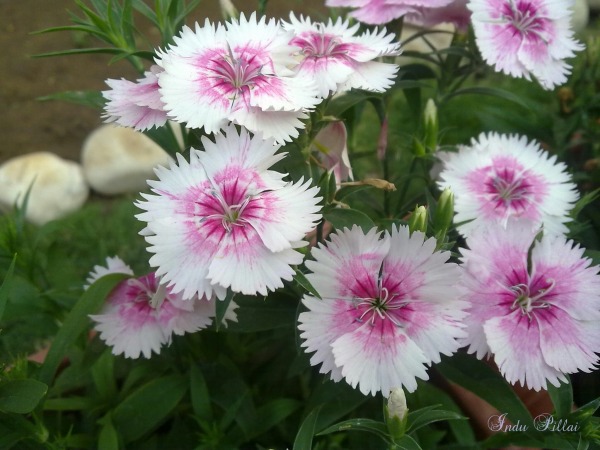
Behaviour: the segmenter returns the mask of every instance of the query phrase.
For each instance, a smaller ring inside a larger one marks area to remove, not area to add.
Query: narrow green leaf
[[[555,409],[555,413],[558,418],[563,418],[567,416],[571,413],[574,404],[573,397],[573,391],[571,383],[567,382],[568,383],[561,383],[559,387],[556,387],[551,384],[548,385],[548,392],[552,400]]]
[[[314,288],[310,282],[302,272],[296,267],[295,269],[296,275],[295,273],[294,279],[298,284],[311,294],[316,297],[320,299],[321,299],[321,297],[317,290]]]
[[[339,117],[346,111],[356,105],[363,102],[372,97],[377,97],[375,94],[364,91],[357,90],[348,92],[331,100],[327,106],[325,114],[330,116]]]
[[[296,318],[297,301],[287,297],[280,297],[271,295],[263,299],[254,297],[239,295],[236,299],[239,309],[236,310],[238,321],[228,323],[227,328],[228,332],[239,332],[246,333],[277,329],[278,328],[287,328],[294,325]]]
[[[174,410],[185,394],[188,386],[187,379],[178,375],[171,375],[153,380],[142,386],[131,394],[114,409],[112,416],[115,427],[120,433],[126,443],[140,438],[154,429]]]
[[[396,448],[403,450],[423,450],[420,446],[412,437],[408,435],[404,435],[401,439],[396,442]]]
[[[460,352],[450,357],[444,357],[441,363],[435,367],[447,378],[469,390],[484,399],[502,413],[507,413],[510,420],[514,423],[518,421],[524,424],[532,424],[532,419],[530,413],[511,387],[500,374],[499,372],[471,355]]]
[[[48,386],[45,384],[33,379],[25,379],[21,380],[12,380],[0,382],[0,411],[11,413],[26,414],[34,410],[37,405],[47,392]]]
[[[64,91],[36,98],[40,101],[46,101],[55,100],[64,101],[98,109],[102,109],[105,103],[105,99],[99,91]]]
[[[506,100],[516,104],[526,109],[531,109],[530,105],[525,102],[522,97],[509,91],[496,88],[481,86],[474,86],[460,89],[453,92],[444,97],[443,102],[446,102],[455,97],[463,95],[484,95],[491,96]]]
[[[341,208],[335,208],[324,213],[324,218],[331,223],[336,229],[341,231],[342,229],[347,228],[351,229],[354,225],[358,225],[366,233],[371,229],[376,227],[375,223],[364,213],[358,210]]]
[[[193,363],[192,362],[190,373],[190,391],[193,411],[197,418],[204,422],[210,422],[213,418],[210,395],[206,381],[199,366]]]
[[[65,398],[59,398],[49,399],[45,400],[44,405],[44,410],[53,411],[71,411],[86,410],[92,407],[92,403],[90,399],[86,397],[67,397]]]
[[[223,325],[223,321],[226,313],[232,301],[236,294],[230,289],[228,289],[225,299],[221,300],[216,300],[215,330],[218,332]]]
[[[312,450],[312,443],[314,435],[318,417],[323,405],[319,405],[311,411],[302,423],[299,429],[294,441],[293,450]]]
[[[98,450],[119,450],[119,436],[117,431],[112,422],[110,414],[98,421],[102,426],[98,438]]]
[[[33,58],[40,58],[60,56],[64,56],[82,54],[117,54],[126,53],[122,49],[110,47],[102,47],[98,48],[89,48],[73,49],[37,54],[30,56]]]
[[[94,383],[100,397],[110,402],[117,392],[117,388],[114,373],[114,357],[111,350],[107,348],[99,359],[93,364],[91,372]]]
[[[89,322],[88,315],[96,312],[104,302],[108,295],[117,284],[127,277],[125,274],[112,274],[102,277],[91,285],[75,305],[65,320],[54,339],[39,374],[39,380],[43,383],[49,385],[61,361],[70,347],[78,336],[89,327]]]
[[[298,401],[293,399],[283,398],[278,398],[262,406],[256,410],[256,417],[255,424],[252,430],[251,435],[247,438],[253,438],[259,436],[278,424],[282,423],[285,418],[286,418],[298,409],[302,404]]]
[[[16,414],[6,414],[0,412],[0,430],[5,431],[0,433],[0,449],[7,449],[11,448],[20,441],[37,436],[39,429],[31,422],[23,416]]]
[[[9,298],[10,293],[13,280],[13,276],[17,258],[17,254],[15,254],[0,288],[0,320],[1,320]]]
[[[439,410],[431,408],[424,408],[420,410],[409,413],[408,420],[408,428],[407,433],[410,433],[432,423],[441,421],[467,419],[454,411]]]
[[[385,423],[370,419],[361,418],[357,419],[351,419],[343,421],[329,427],[324,430],[316,434],[319,436],[336,432],[351,431],[361,431],[368,432],[377,436],[388,444],[392,443]]]

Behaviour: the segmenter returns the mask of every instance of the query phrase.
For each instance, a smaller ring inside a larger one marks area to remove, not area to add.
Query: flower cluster
[[[399,55],[399,44],[393,43],[394,35],[375,31],[356,36],[358,26],[350,27],[348,22],[313,23],[308,19],[291,16],[290,23],[283,24],[274,20],[258,19],[254,13],[248,19],[242,14],[238,20],[233,19],[224,25],[206,21],[202,27],[196,22],[195,29],[185,26],[168,49],[158,52],[156,63],[146,77],[135,83],[124,80],[107,80],[111,90],[105,91],[107,120],[141,130],[164,124],[167,118],[184,124],[189,128],[202,128],[207,133],[218,133],[232,123],[239,125],[254,133],[281,143],[296,137],[310,111],[328,95],[353,88],[382,92],[391,86],[398,67],[392,63],[376,61],[379,57]]]
[[[180,335],[197,331],[210,325],[215,314],[215,301],[205,297],[195,297],[189,300],[183,300],[182,297],[160,283],[155,272],[139,277],[133,277],[133,271],[119,257],[107,258],[107,267],[96,266],[87,279],[88,285],[103,276],[112,273],[124,273],[132,277],[118,284],[109,295],[101,311],[97,314],[90,316],[96,324],[95,328],[100,334],[100,338],[112,347],[115,355],[123,354],[126,358],[137,358],[141,355],[149,359],[154,351],[158,355],[162,346],[170,344],[173,334]],[[224,319],[236,321],[235,309],[236,305],[232,302],[229,306]]]

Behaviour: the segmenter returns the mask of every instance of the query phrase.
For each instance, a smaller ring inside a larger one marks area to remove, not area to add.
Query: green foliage
[[[124,276],[108,275],[83,290],[87,273],[108,256],[119,255],[140,274],[149,272],[148,259],[132,199],[92,201],[80,212],[38,228],[24,222],[26,204],[0,219],[0,365],[0,448],[203,449],[257,449],[276,448],[344,450],[375,449],[471,449],[504,447],[511,444],[562,449],[595,448],[600,441],[599,401],[592,401],[573,411],[575,381],[547,389],[554,406],[553,419],[579,424],[578,433],[547,433],[538,431],[527,407],[497,369],[462,352],[446,358],[429,370],[432,382],[420,382],[416,391],[408,395],[409,413],[405,422],[392,427],[382,408],[382,396],[367,397],[343,381],[334,384],[314,368],[301,345],[298,317],[304,309],[301,300],[306,293],[322,299],[308,279],[306,264],[295,266],[295,277],[265,297],[235,294],[229,289],[224,300],[217,301],[214,325],[200,332],[177,337],[155,357],[133,361],[113,354],[90,328],[89,315],[97,311]],[[577,59],[568,90],[553,96],[523,80],[514,80],[488,73],[469,37],[456,34],[449,48],[403,54],[413,60],[401,65],[394,87],[385,94],[354,90],[327,100],[306,118],[306,131],[278,151],[289,154],[274,166],[291,180],[309,180],[319,188],[324,220],[308,238],[313,246],[325,242],[328,232],[358,226],[365,231],[407,224],[437,240],[437,248],[457,253],[460,239],[452,222],[454,203],[450,192],[440,193],[431,171],[439,149],[452,150],[483,131],[516,132],[544,141],[558,158],[568,163],[583,195],[572,211],[571,236],[589,245],[588,254],[597,260],[600,247],[600,214],[598,210],[599,131],[598,56],[588,51]],[[155,0],[75,0],[76,13],[70,13],[72,25],[49,28],[39,33],[66,31],[86,34],[82,47],[37,56],[106,53],[128,61],[141,73],[155,55],[147,36],[140,36],[135,20],[147,20],[159,30],[161,47],[169,45],[199,1]],[[507,431],[481,440],[448,387],[454,382],[529,428],[525,431]],[[356,180],[342,183],[311,154],[312,142],[320,129],[342,119],[348,128],[348,149]],[[98,92],[70,91],[43,97],[99,108],[105,102]],[[146,133],[170,153],[180,151],[173,129],[167,127]],[[202,149],[203,130],[183,130],[184,146]],[[238,305],[236,323],[222,321],[232,301]],[[27,360],[37,351],[48,352],[41,363]],[[263,12],[268,2],[260,0],[258,12]],[[308,255],[309,246],[298,250]]]

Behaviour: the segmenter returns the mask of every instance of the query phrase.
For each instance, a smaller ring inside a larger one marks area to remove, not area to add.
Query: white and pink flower
[[[550,89],[565,82],[572,68],[564,60],[574,56],[576,51],[582,50],[583,46],[574,39],[574,33],[571,27],[573,0],[470,0],[468,7],[473,12],[472,20],[476,41],[485,61],[497,70],[512,76],[530,79],[532,74],[545,89]]]
[[[444,167],[439,176],[441,180],[439,184],[442,189],[451,188],[455,195],[455,220],[461,233],[468,235],[474,228],[498,222],[505,226],[510,219],[522,218],[531,222],[532,226],[536,229],[543,225],[545,233],[559,234],[567,232],[565,224],[570,220],[568,213],[578,198],[576,187],[567,171],[566,164],[556,162],[557,156],[550,156],[534,141],[528,142],[525,137],[513,135],[481,134],[477,139],[473,139],[470,146],[462,146],[457,153],[448,153],[443,163]]]
[[[331,19],[326,23],[311,22],[310,18],[298,17],[291,13],[289,23],[284,23],[284,28],[295,34],[289,44],[300,48],[296,54],[300,62],[296,69],[299,74],[315,80],[320,96],[324,97],[337,92],[342,92],[354,88],[377,92],[383,92],[392,86],[398,67],[394,64],[381,62],[375,59],[384,56],[394,56],[400,54],[399,43],[393,43],[394,34],[386,34],[386,30],[366,32],[357,37],[358,24],[350,26],[348,20],[344,21],[340,18],[334,23]]]
[[[240,19],[216,26],[207,20],[203,26],[196,24],[194,30],[185,26],[173,45],[159,55],[158,63],[164,70],[159,79],[160,91],[165,108],[175,121],[186,123],[189,128],[203,128],[208,133],[215,133],[223,129],[230,123],[238,124],[253,132],[281,143],[298,136],[298,129],[305,127],[301,120],[308,117],[307,112],[322,100],[317,97],[317,87],[312,79],[296,75],[292,69],[298,62],[291,56],[296,48],[289,45],[292,35],[284,30],[275,20],[266,21],[264,17],[258,21],[254,13],[247,20],[242,13]]]
[[[100,313],[90,316],[95,323],[95,329],[100,332],[100,338],[112,347],[113,354],[118,355],[122,354],[127,358],[137,358],[141,355],[149,359],[153,353],[159,354],[162,346],[170,344],[173,334],[180,335],[197,331],[210,325],[216,313],[216,301],[196,298],[185,300],[160,283],[154,272],[144,276],[125,280],[118,284],[109,295]],[[131,270],[120,258],[107,258],[107,267],[96,266],[87,281],[91,283],[102,276],[111,273],[122,273],[133,275]],[[232,301],[224,319],[236,320],[235,310],[236,306]]]
[[[112,122],[141,131],[154,127],[159,127],[166,124],[168,118],[159,91],[158,78],[163,69],[153,64],[150,70],[144,73],[144,77],[134,82],[123,79],[119,80],[113,79],[106,80],[107,85],[112,89],[101,92],[107,101],[104,116],[107,122]]]
[[[283,286],[282,280],[291,280],[295,271],[291,266],[302,263],[303,255],[294,249],[305,246],[304,237],[320,221],[318,189],[310,186],[310,181],[293,183],[283,181],[284,175],[268,169],[276,162],[283,158],[285,154],[275,154],[279,147],[271,140],[263,140],[242,129],[240,135],[232,125],[213,142],[205,137],[202,141],[205,151],[191,150],[189,163],[179,154],[177,164],[173,162],[169,169],[160,166],[156,171],[159,181],[148,181],[154,194],[142,194],[146,200],[136,203],[145,212],[136,216],[148,224],[143,233],[151,246],[147,249],[154,254],[149,261],[151,265],[157,267],[157,273],[173,292],[183,292],[184,297],[216,295],[223,299],[227,288],[246,294],[263,294]]]
[[[365,394],[375,394],[379,391],[387,397],[392,388],[402,387],[411,392],[417,388],[417,378],[428,379],[427,366],[440,361],[440,354],[450,355],[459,348],[457,339],[465,336],[462,321],[467,303],[460,300],[456,280],[459,275],[458,265],[448,262],[450,253],[435,251],[436,243],[434,238],[425,240],[424,233],[416,232],[410,235],[407,227],[394,228],[382,236],[374,228],[366,234],[355,226],[332,235],[329,244],[311,250],[315,261],[307,260],[306,265],[313,272],[306,276],[323,299],[305,295],[303,303],[310,310],[299,315],[299,327],[306,352],[315,352],[311,359],[311,365],[321,364],[320,373],[329,373],[333,380],[338,381],[342,378]]]
[[[591,267],[591,261],[583,256],[583,249],[561,236],[545,236],[539,241],[535,241],[537,231],[522,223],[512,221],[506,229],[497,225],[476,230],[466,241],[470,249],[462,251],[464,266],[463,283],[471,309],[466,321],[468,337],[462,342],[469,346],[468,351],[480,358],[490,354],[509,383],[518,383],[534,390],[547,389],[547,381],[556,386],[565,381],[565,374],[596,369],[600,349],[600,278],[598,266]]]
[[[356,8],[349,14],[360,21],[369,24],[378,25],[388,23],[395,19],[408,15],[419,16],[422,8],[438,8],[446,6],[453,2],[453,0],[326,0],[326,6],[333,7],[345,7]]]

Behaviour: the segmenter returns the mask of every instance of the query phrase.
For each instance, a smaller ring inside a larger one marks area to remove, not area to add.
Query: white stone
[[[16,205],[21,206],[28,190],[32,186],[29,196],[25,216],[27,220],[38,225],[42,225],[52,220],[60,218],[80,208],[85,202],[89,193],[89,189],[83,175],[82,167],[76,162],[65,160],[50,152],[37,152],[15,157],[5,162],[0,168],[0,208],[8,212]]]
[[[115,195],[141,191],[147,188],[146,180],[156,178],[153,169],[158,165],[168,165],[170,157],[161,147],[144,134],[129,128],[121,127],[110,124],[101,126],[89,135],[83,145],[81,158],[84,174],[90,186],[99,193],[106,195]]]
[[[571,22],[572,27],[575,32],[579,32],[584,30],[588,24],[590,7],[588,4],[588,0],[575,0]]]

